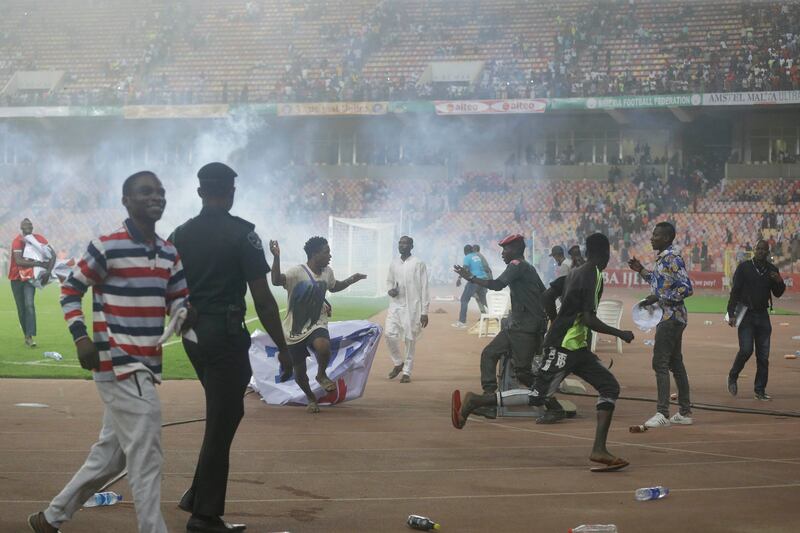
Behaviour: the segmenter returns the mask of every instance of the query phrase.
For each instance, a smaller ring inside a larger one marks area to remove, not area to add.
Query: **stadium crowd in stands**
[[[0,93],[0,105],[86,105],[281,102],[556,97],[776,90],[800,89],[799,51],[800,1],[755,1],[663,2],[658,0],[533,2],[517,0],[473,0],[462,2],[419,0],[331,0],[324,3],[308,1],[252,0],[221,5],[208,0],[155,2],[139,5],[118,0],[100,4],[68,0],[56,4],[9,0],[0,24],[0,87],[16,72],[30,70],[64,71],[64,81],[56,89]],[[430,83],[421,76],[431,61],[483,61],[483,67],[472,82]]]
[[[631,256],[646,257],[650,255],[649,236],[653,221],[669,219],[680,228],[692,228],[681,232],[680,246],[691,270],[722,271],[726,254],[741,260],[761,236],[769,241],[778,265],[787,271],[800,272],[800,180],[720,180],[712,184],[696,166],[674,167],[668,163],[664,165],[639,164],[626,176],[614,171],[604,180],[540,180],[518,179],[511,168],[505,174],[467,172],[442,181],[408,178],[388,182],[381,179],[320,179],[311,167],[302,175],[289,180],[284,176],[250,180],[253,187],[267,187],[273,192],[258,205],[278,223],[308,224],[315,228],[327,228],[328,216],[357,217],[388,217],[403,224],[403,230],[416,236],[417,252],[427,260],[433,280],[444,283],[452,281],[451,267],[463,243],[482,243],[491,262],[500,259],[492,255],[493,244],[509,233],[535,234],[538,253],[558,244],[567,249],[597,230],[608,235],[612,244],[611,268],[622,268]],[[24,199],[30,213],[37,213],[36,226],[47,229],[50,241],[62,257],[75,256],[106,221],[118,222],[112,214],[117,198],[107,198],[100,185],[77,192],[62,190],[43,195],[35,179],[26,177],[37,173],[33,167],[3,167],[19,174],[11,182],[13,195],[5,195],[0,208],[0,232],[12,236],[18,223],[18,199]],[[265,236],[286,230],[280,226],[262,227]],[[177,199],[167,209],[177,209]]]

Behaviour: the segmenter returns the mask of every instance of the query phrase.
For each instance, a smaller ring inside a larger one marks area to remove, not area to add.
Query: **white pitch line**
[[[515,498],[589,496],[622,495],[630,495],[631,490],[618,490],[614,491],[545,492],[521,493],[490,494],[482,495],[470,494],[456,495],[425,495],[374,497],[326,498],[281,498],[259,499],[227,499],[226,504],[239,503],[245,504],[262,503],[288,503],[309,502],[332,503],[409,501],[456,500],[463,499],[470,500]],[[800,482],[794,483],[729,487],[671,488],[670,492],[674,493],[685,492],[708,492],[768,489],[800,488]],[[0,500],[0,504],[45,504],[51,502],[48,500]],[[162,503],[177,504],[180,500],[162,500]]]
[[[562,466],[511,466],[507,467],[473,467],[429,469],[367,470],[340,470],[318,471],[258,471],[254,470],[238,471],[230,471],[229,476],[260,475],[268,476],[273,475],[311,475],[316,476],[325,475],[356,474],[360,475],[369,474],[398,474],[471,472],[516,471],[557,470],[562,471],[566,469],[585,471],[585,466],[576,467]],[[717,461],[706,461],[667,463],[650,463],[646,465],[636,465],[639,468],[670,466],[681,467],[690,467],[731,464],[739,464],[751,462],[748,460],[721,460]],[[0,475],[73,475],[75,471],[0,471]],[[162,476],[194,476],[194,471],[179,472],[162,472]],[[237,481],[231,478],[231,482]]]
[[[518,450],[578,449],[585,448],[581,445],[555,445],[539,446],[487,446],[447,448],[443,447],[436,447],[414,448],[415,451],[436,452],[440,451],[449,453],[492,450],[501,450],[505,451]],[[738,456],[658,446],[658,443],[642,444],[617,442],[611,441],[610,444],[639,447],[668,451],[683,452],[716,456],[724,458],[748,461],[754,460],[792,464],[796,464],[797,458],[777,459],[760,459],[744,456]],[[253,454],[296,453],[301,454],[331,452],[331,448],[313,449],[271,449],[233,449],[230,453],[238,455]],[[0,449],[0,453],[40,453],[44,452],[53,453],[84,453],[86,449],[14,449]],[[749,442],[779,442],[800,440],[796,438],[784,439],[756,439],[737,441],[691,441],[666,444],[727,444]],[[338,453],[356,453],[360,454],[371,453],[408,452],[409,448],[351,448],[344,450],[337,450]],[[173,453],[196,453],[196,448],[188,449],[165,447],[162,451]],[[575,436],[573,437],[586,440],[594,440],[586,438]]]
[[[731,459],[740,459],[749,461],[797,465],[797,462],[789,460],[742,456],[728,454],[690,450],[645,444],[614,441],[610,441],[609,444],[672,452],[702,455]],[[559,436],[588,441],[593,441],[595,437],[587,437],[576,435],[564,434],[519,427],[505,424],[495,426],[501,428],[552,436]],[[474,422],[487,423],[479,419]],[[733,440],[729,443],[734,444],[739,441]],[[679,445],[682,443],[673,443]]]
[[[69,363],[59,364],[51,363],[40,361],[18,362],[12,361],[5,361],[0,363],[1,364],[17,365],[30,366],[55,367],[63,368],[64,367],[77,368],[81,368],[80,365],[71,364]]]
[[[446,496],[442,495],[385,497],[321,498],[280,498],[257,500],[226,500],[226,503],[270,503],[293,502],[307,502],[311,501],[345,503],[351,502],[427,500],[486,499],[511,498],[549,497],[608,495],[629,495],[631,490],[618,490],[616,491],[591,491],[569,492],[543,492],[476,495],[456,495]],[[791,488],[800,487],[800,482],[793,483],[766,485],[756,485],[736,487],[712,487],[677,489],[670,489],[670,492],[707,492]],[[168,503],[178,503],[178,500],[165,502]]]

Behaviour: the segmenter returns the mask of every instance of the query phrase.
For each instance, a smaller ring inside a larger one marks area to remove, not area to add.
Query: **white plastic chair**
[[[496,335],[489,335],[488,328],[489,321],[496,319],[499,331],[502,318],[508,315],[510,308],[510,293],[506,291],[489,291],[486,296],[487,300],[487,312],[480,315],[478,336],[481,337]]]
[[[598,319],[606,324],[615,328],[620,329],[623,310],[623,302],[619,300],[604,300],[599,303],[597,310],[597,315]],[[595,351],[596,346],[599,333],[592,331],[591,351]],[[617,349],[617,353],[622,354],[622,339],[616,338]]]

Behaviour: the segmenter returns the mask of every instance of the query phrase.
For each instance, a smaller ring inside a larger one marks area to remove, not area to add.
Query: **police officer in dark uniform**
[[[244,393],[251,377],[249,357],[250,337],[244,322],[245,312],[245,294],[249,285],[259,320],[279,348],[281,361],[289,361],[277,304],[268,286],[266,276],[269,271],[261,240],[254,230],[254,225],[228,213],[233,204],[235,171],[222,163],[214,162],[202,167],[197,173],[200,183],[198,192],[203,204],[200,214],[178,227],[170,238],[180,254],[189,288],[191,305],[196,314],[194,329],[197,343],[184,337],[184,348],[205,390],[206,402],[206,428],[193,482],[180,501],[179,508],[192,513],[187,525],[187,531],[213,533],[245,530],[244,524],[229,524],[223,521],[229,466],[229,452],[237,428],[244,414]]]
[[[509,327],[503,329],[483,350],[481,356],[481,380],[484,393],[489,394],[495,393],[498,387],[496,372],[498,362],[503,355],[511,351],[515,373],[519,382],[527,387],[533,384],[532,362],[535,354],[539,353],[547,320],[541,298],[546,289],[535,268],[524,259],[525,241],[521,234],[512,234],[497,243],[502,247],[502,258],[508,267],[496,280],[476,278],[466,267],[456,265],[454,271],[468,281],[494,291],[499,291],[508,286],[510,290],[511,308]]]

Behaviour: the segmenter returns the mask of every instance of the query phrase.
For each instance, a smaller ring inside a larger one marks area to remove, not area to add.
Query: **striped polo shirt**
[[[87,328],[81,308],[81,299],[91,285],[93,294],[92,303],[93,340],[99,352],[100,368],[93,373],[96,381],[122,380],[139,371],[149,371],[159,383],[162,370],[162,351],[157,342],[163,332],[165,316],[170,310],[180,308],[189,294],[179,256],[173,244],[156,236],[153,242],[146,242],[131,220],[127,219],[121,228],[92,242],[61,288],[61,305],[66,321],[75,341],[87,336]]]

